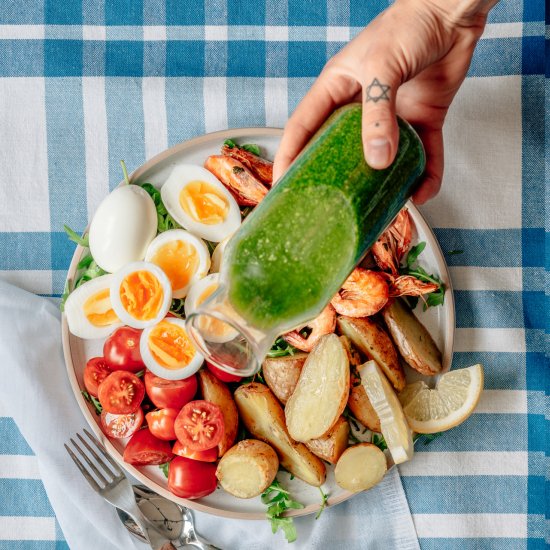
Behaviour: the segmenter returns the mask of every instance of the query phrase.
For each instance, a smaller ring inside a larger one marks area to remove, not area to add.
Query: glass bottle
[[[258,371],[264,358],[278,336],[315,318],[331,300],[348,276],[410,197],[424,169],[426,156],[420,139],[408,123],[399,119],[399,146],[395,161],[385,170],[374,170],[365,163],[361,134],[361,104],[351,104],[335,111],[313,137],[276,185],[246,219],[227,245],[222,264],[219,287],[186,321],[188,333],[207,360],[227,372],[246,377]]]

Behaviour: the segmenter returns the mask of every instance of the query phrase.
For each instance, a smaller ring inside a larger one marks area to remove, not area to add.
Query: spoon
[[[144,515],[157,530],[162,535],[172,542],[178,550],[187,547],[192,547],[204,550],[220,550],[198,535],[194,529],[193,518],[189,510],[157,494],[143,485],[133,485],[136,502]],[[117,508],[119,519],[131,534],[146,544],[147,540],[140,528],[125,512]]]

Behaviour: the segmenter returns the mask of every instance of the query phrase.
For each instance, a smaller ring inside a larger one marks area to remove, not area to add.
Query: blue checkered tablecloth
[[[0,277],[41,295],[59,297],[73,249],[62,230],[63,223],[81,231],[103,197],[120,181],[119,158],[133,170],[157,152],[188,138],[227,127],[282,126],[325,62],[389,3],[382,0],[208,0],[193,2],[178,0],[2,0],[0,12]],[[462,254],[447,255],[457,299],[456,367],[484,362],[487,389],[475,414],[467,422],[426,446],[420,445],[415,460],[399,469],[422,549],[545,549],[545,491],[548,372],[545,360],[545,111],[545,17],[543,0],[502,0],[491,12],[487,29],[477,48],[469,74],[451,110],[445,132],[447,158],[443,192],[423,210],[434,227],[444,252],[463,250]],[[0,402],[0,549],[67,548],[42,484],[32,452]]]

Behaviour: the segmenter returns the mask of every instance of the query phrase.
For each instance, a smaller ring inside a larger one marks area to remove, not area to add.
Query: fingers
[[[362,135],[365,158],[370,167],[377,169],[383,169],[388,167],[393,161],[397,152],[399,135],[395,109],[395,100],[398,86],[400,82],[398,77],[386,71],[369,70],[363,81],[363,98]]]
[[[276,182],[310,138],[332,112],[337,105],[329,89],[327,73],[321,73],[309,91],[300,102],[285,126],[284,133],[274,161],[273,178]]]
[[[436,195],[439,191],[441,185],[444,167],[444,151],[443,138],[441,129],[434,130],[418,131],[419,135],[424,145],[426,152],[426,167],[422,181],[420,185],[412,197],[415,204],[423,204]]]

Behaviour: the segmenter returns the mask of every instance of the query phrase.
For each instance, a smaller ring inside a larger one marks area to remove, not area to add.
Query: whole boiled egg
[[[92,279],[75,289],[68,297],[65,303],[64,310],[70,332],[79,338],[90,339],[105,338],[116,328],[122,325],[121,321],[114,311],[110,299],[110,287],[113,276],[109,274]]]
[[[163,232],[152,241],[147,250],[145,260],[159,266],[167,276],[171,284],[173,298],[184,298],[189,288],[192,284],[206,275],[210,267],[210,257],[207,245],[203,240],[184,230],[175,229]]]
[[[144,330],[140,338],[140,353],[147,368],[154,374],[165,379],[173,380],[186,378],[198,371],[203,362],[203,358],[194,347],[185,330],[185,322],[177,318],[167,317],[155,325]]]
[[[137,185],[127,184],[114,189],[100,204],[91,222],[89,232],[89,245],[91,254],[98,265],[107,272],[114,273],[126,264],[144,259],[147,248],[156,235],[157,231],[157,213],[153,200],[146,191]]]
[[[170,282],[167,276],[161,268],[151,262],[134,262],[125,266],[113,275],[110,287],[110,298],[115,313],[123,323],[137,329],[142,329],[155,325],[163,319],[170,308],[172,297],[172,291]]]
[[[194,284],[189,291],[184,305],[186,318],[198,310],[199,306],[211,296],[219,288],[219,273],[212,273]],[[198,327],[205,339],[211,342],[218,343],[228,342],[236,337],[238,333],[232,326],[212,316],[200,316]]]
[[[212,242],[219,242],[234,232],[239,226],[241,222],[241,214],[237,203],[231,194],[213,174],[201,166],[186,164],[182,164],[174,167],[170,175],[161,188],[161,197],[166,208],[172,217],[183,227],[198,236]]]

